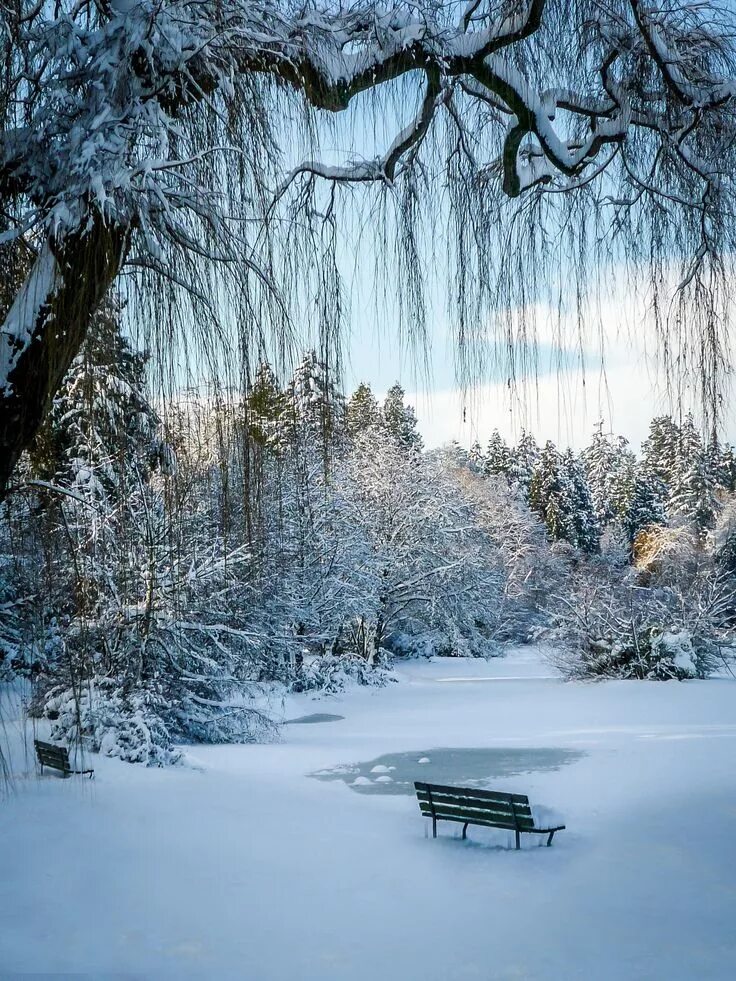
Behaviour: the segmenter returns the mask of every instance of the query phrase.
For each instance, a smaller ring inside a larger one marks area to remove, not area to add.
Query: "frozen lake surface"
[[[36,777],[22,722],[6,717],[5,738],[12,747],[13,790],[0,804],[0,978],[84,978],[90,981],[291,981],[732,981],[736,976],[736,681],[562,683],[531,647],[486,662],[451,660],[403,664],[396,669],[399,682],[380,689],[352,689],[337,697],[291,696],[281,710],[287,720],[341,714],[332,724],[288,724],[275,745],[191,747],[191,767],[148,769],[94,756],[95,780]],[[438,839],[429,838],[415,798],[390,785],[411,780],[415,772],[450,783],[491,782],[495,789],[526,794],[534,804],[555,810],[567,826],[547,849],[527,835],[519,852],[510,849],[508,832],[472,827],[469,841],[461,841],[459,825],[440,824]]]

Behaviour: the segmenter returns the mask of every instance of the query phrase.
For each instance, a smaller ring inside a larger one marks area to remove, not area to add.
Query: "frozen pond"
[[[284,724],[308,724],[332,722],[343,720],[345,717],[341,715],[325,713],[314,713],[291,719],[285,720]]]
[[[414,794],[414,781],[465,786],[483,787],[492,781],[531,772],[550,771],[575,762],[587,754],[580,751],[557,748],[435,748],[430,750],[386,754],[372,760],[315,771],[309,775],[317,779],[329,781],[341,780],[357,792],[399,795]]]

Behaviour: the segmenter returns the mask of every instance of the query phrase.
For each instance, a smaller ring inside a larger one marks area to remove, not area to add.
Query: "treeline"
[[[133,351],[119,330],[119,310],[110,301],[98,316],[3,507],[0,524],[0,668],[7,679],[21,674],[32,680],[31,712],[53,720],[53,735],[137,762],[163,763],[175,760],[179,742],[259,739],[272,733],[267,696],[281,688],[335,690],[347,679],[381,683],[391,657],[418,655],[488,655],[504,644],[546,635],[567,652],[564,666],[571,674],[685,678],[711,670],[732,635],[733,534],[733,448],[703,444],[690,417],[681,425],[658,418],[639,460],[622,440],[598,431],[583,454],[536,444],[527,433],[511,448],[494,432],[486,448],[424,450],[413,411],[398,384],[379,402],[366,384],[345,399],[328,365],[311,351],[285,381],[264,362],[240,393],[187,393],[158,406],[148,394],[146,356]]]
[[[691,527],[704,541],[717,523],[718,516],[736,488],[736,457],[732,444],[721,445],[715,436],[706,444],[697,429],[690,413],[679,426],[669,415],[653,419],[639,459],[623,437],[604,433],[602,423],[598,425],[589,446],[576,456],[570,449],[561,452],[550,440],[541,449],[531,435],[523,432],[516,445],[509,447],[495,430],[484,451],[476,441],[468,458],[477,471],[487,476],[501,476],[517,490],[543,522],[552,541],[564,541],[588,553],[599,553],[604,535],[617,537],[630,544],[634,561],[639,533],[667,525]]]

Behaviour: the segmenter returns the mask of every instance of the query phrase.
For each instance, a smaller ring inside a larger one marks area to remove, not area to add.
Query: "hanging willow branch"
[[[678,316],[659,319],[664,353],[679,370],[699,369],[704,400],[715,406],[728,356],[724,343],[728,297],[726,257],[733,251],[734,95],[736,91],[733,11],[730,4],[627,0],[532,0],[292,2],[288,0],[170,0],[132,3],[59,0],[54,9],[30,0],[0,0],[0,219],[6,250],[21,242],[37,255],[17,292],[0,286],[0,494],[37,429],[102,297],[121,272],[129,273],[138,302],[131,308],[171,389],[181,382],[181,365],[194,344],[194,373],[243,375],[231,362],[252,363],[268,332],[282,345],[310,312],[306,298],[320,293],[318,320],[324,341],[344,318],[345,300],[338,284],[323,292],[324,277],[339,278],[334,229],[359,226],[352,186],[363,185],[364,218],[408,324],[422,337],[426,287],[421,264],[442,252],[463,373],[483,359],[477,346],[493,310],[528,309],[567,267],[574,302],[581,302],[592,264],[612,261],[649,274],[655,314],[666,308],[661,293],[680,277]],[[378,154],[366,153],[371,125],[396,131]],[[354,143],[344,161],[319,152],[341,135]],[[687,302],[695,300],[702,329],[686,325]],[[500,346],[514,352],[509,321]]]

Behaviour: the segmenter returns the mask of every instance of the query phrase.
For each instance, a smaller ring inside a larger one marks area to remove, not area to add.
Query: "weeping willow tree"
[[[728,257],[733,250],[734,96],[736,86],[733,8],[729,3],[668,0],[479,0],[459,3],[436,0],[107,0],[0,0],[0,242],[28,259],[0,314],[0,494],[6,494],[15,466],[37,431],[104,295],[121,278],[139,302],[129,305],[137,322],[149,325],[148,345],[172,379],[188,351],[209,371],[252,363],[266,332],[283,344],[300,321],[305,295],[327,347],[346,310],[339,260],[341,236],[371,226],[380,268],[397,293],[402,322],[422,339],[432,244],[444,259],[462,372],[477,366],[489,314],[530,309],[544,287],[565,279],[573,306],[580,306],[593,271],[624,270],[645,288],[657,317],[664,360],[699,375],[704,404],[717,405],[727,358]],[[503,345],[515,373],[516,331],[528,329],[509,314]]]

